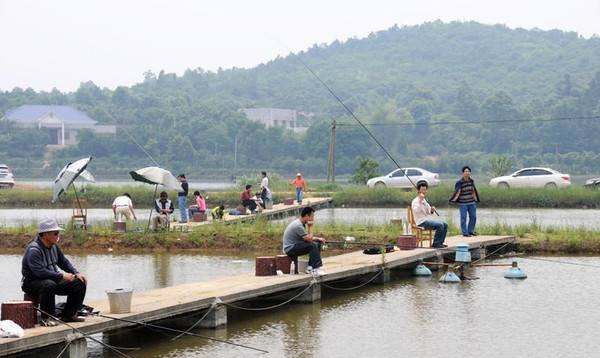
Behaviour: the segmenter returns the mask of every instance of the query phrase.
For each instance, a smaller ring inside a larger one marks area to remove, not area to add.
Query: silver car
[[[372,178],[367,181],[367,186],[371,188],[388,187],[409,189],[413,187],[413,182],[415,186],[419,183],[424,182],[428,184],[428,186],[436,186],[440,184],[439,174],[430,172],[424,169],[415,167],[413,168],[405,168],[397,169],[384,176]],[[410,180],[406,177],[410,177]]]
[[[3,164],[0,164],[0,188],[11,188],[13,187],[15,183],[13,175],[10,169],[7,165]]]
[[[520,169],[519,170],[510,175],[497,177],[490,180],[490,186],[501,188],[539,188],[543,187],[550,188],[565,188],[571,185],[570,176],[569,174],[565,174],[549,168],[536,167]]]

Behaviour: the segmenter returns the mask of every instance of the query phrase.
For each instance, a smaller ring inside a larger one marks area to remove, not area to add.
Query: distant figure
[[[41,318],[41,326],[55,326],[60,324],[49,316],[55,316],[55,295],[67,296],[67,300],[61,315],[60,320],[67,322],[83,322],[84,318],[78,316],[77,313],[82,306],[86,292],[87,280],[85,276],[78,271],[64,255],[57,245],[60,238],[59,232],[63,231],[54,219],[46,219],[40,222],[37,236],[26,248],[22,263],[22,290],[29,295],[40,297]]]
[[[167,228],[170,222],[170,216],[174,211],[172,202],[168,199],[168,195],[164,190],[160,195],[159,199],[155,200],[154,207],[154,212],[151,221],[151,229],[155,230]]]
[[[302,174],[301,173],[297,173],[296,178],[290,183],[295,187],[296,195],[296,200],[298,204],[302,204],[303,197],[303,193],[307,190],[307,185],[306,181],[302,178]]]
[[[462,178],[455,183],[455,191],[450,200],[451,202],[458,203],[459,207],[461,228],[462,235],[466,237],[472,236],[476,236],[475,228],[476,224],[476,213],[477,203],[480,202],[478,193],[473,180],[471,177],[471,170],[469,166],[464,166],[462,169]],[[467,225],[467,214],[469,218]]]
[[[115,221],[120,222],[127,220],[137,220],[132,203],[130,194],[124,192],[122,195],[115,198],[112,204],[112,209],[115,217]]]
[[[193,217],[194,213],[200,213],[204,214],[206,211],[206,203],[205,199],[201,194],[199,191],[195,191],[194,194],[195,204],[191,205],[190,204],[189,211],[190,217]]]
[[[271,191],[269,187],[269,179],[266,172],[264,171],[261,173],[263,177],[261,181],[261,188],[260,197],[263,203],[262,205],[265,209],[269,203],[272,202],[272,195]]]
[[[249,209],[252,213],[254,213],[257,207],[257,202],[253,199],[253,195],[251,190],[253,186],[249,184],[245,186],[245,190],[240,194],[241,202],[242,206]]]
[[[310,207],[304,207],[301,211],[300,218],[296,219],[289,224],[285,230],[283,236],[283,249],[284,253],[293,259],[301,255],[309,254],[309,260],[307,272],[317,276],[323,275],[321,255],[320,253],[322,244],[326,243],[324,239],[313,235],[314,215],[314,209]]]
[[[216,207],[211,210],[211,215],[213,220],[222,220],[224,216],[224,209],[225,209],[224,205],[219,205],[221,206]]]
[[[181,183],[181,191],[178,192],[178,207],[180,214],[180,223],[187,223],[188,220],[187,199],[189,188],[187,180],[185,174],[179,174],[177,178]]]
[[[429,205],[425,198],[427,193],[428,185],[424,182],[417,184],[418,195],[412,202],[411,206],[416,225],[425,229],[435,230],[434,240],[431,247],[438,248],[448,247],[444,243],[448,228],[448,224],[441,220],[432,218],[431,215],[436,212],[435,207]]]

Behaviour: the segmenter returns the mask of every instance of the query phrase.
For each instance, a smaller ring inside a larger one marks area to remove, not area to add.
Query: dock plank
[[[135,293],[132,300],[132,309],[130,313],[110,315],[115,317],[136,321],[150,322],[208,308],[218,296],[223,302],[233,302],[246,300],[306,286],[313,280],[309,274],[257,277],[252,273],[238,275],[220,278],[209,281],[185,284]],[[397,251],[383,255],[366,255],[359,251],[323,258],[326,274],[318,279],[325,282],[376,272],[381,269],[384,259],[386,268],[394,268],[413,264],[420,259],[426,259],[436,257],[438,250],[426,248],[418,248],[413,250]],[[37,327],[26,330],[24,338],[0,339],[0,356],[21,352],[63,342],[73,330],[64,326],[56,327]],[[472,249],[512,242],[516,239],[511,236],[481,236],[465,238],[460,236],[447,238],[448,249],[455,248],[458,243],[467,243]],[[124,322],[98,317],[89,317],[85,322],[72,324],[89,335],[133,325]],[[105,313],[109,312],[108,299],[86,301],[87,304]]]

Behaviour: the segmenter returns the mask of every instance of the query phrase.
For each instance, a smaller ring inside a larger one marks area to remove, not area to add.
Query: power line
[[[418,122],[410,123],[406,122],[386,123],[362,123],[366,126],[426,126],[462,124],[471,125],[493,124],[512,123],[522,123],[527,122],[531,123],[563,121],[580,120],[595,120],[600,119],[600,116],[582,116],[580,117],[561,117],[541,119],[523,119],[501,120],[475,121],[450,121],[428,122]],[[359,127],[361,126],[351,123],[337,123],[337,126],[352,127]]]

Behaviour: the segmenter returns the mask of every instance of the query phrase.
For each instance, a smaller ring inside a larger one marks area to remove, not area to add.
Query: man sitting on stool
[[[154,212],[151,221],[151,230],[165,229],[169,226],[170,220],[170,215],[174,212],[174,208],[172,202],[168,198],[168,193],[164,191],[160,193],[159,198],[155,200],[154,207]]]
[[[293,259],[301,255],[309,254],[309,260],[307,273],[311,273],[316,276],[320,276],[324,274],[320,252],[321,246],[326,241],[322,238],[313,236],[314,213],[315,210],[311,207],[304,207],[301,212],[300,218],[293,221],[287,226],[283,236],[283,249],[284,253]]]
[[[448,224],[441,220],[432,218],[431,215],[436,212],[435,207],[429,205],[429,204],[425,199],[428,187],[427,183],[423,182],[417,184],[417,189],[418,193],[416,198],[413,199],[411,207],[416,225],[425,229],[435,230],[434,239],[432,245],[433,248],[439,248],[448,247],[444,243],[448,228]]]
[[[60,319],[66,322],[84,322],[83,318],[76,315],[78,311],[82,306],[86,291],[87,280],[83,274],[79,273],[65,256],[57,245],[60,238],[58,232],[63,230],[54,219],[45,219],[39,225],[38,235],[26,248],[22,263],[22,290],[28,295],[40,297],[40,308],[43,312],[41,324],[45,326],[55,326],[59,323],[55,321],[48,315],[55,316],[55,295],[67,295],[67,301]]]

